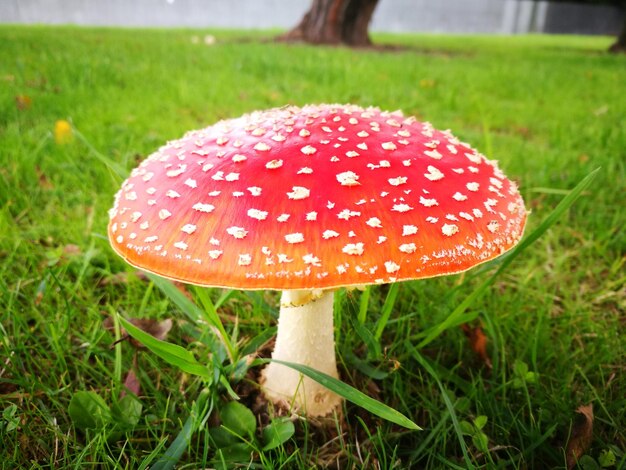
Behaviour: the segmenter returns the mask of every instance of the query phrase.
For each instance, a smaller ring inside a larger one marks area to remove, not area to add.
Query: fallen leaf
[[[118,273],[107,276],[98,281],[98,286],[103,287],[109,285],[123,285],[128,283],[128,272],[118,272]]]
[[[45,190],[50,190],[55,189],[53,185],[50,181],[47,176],[41,169],[38,164],[35,167],[35,171],[37,175],[40,188],[44,189]]]
[[[34,302],[35,306],[39,306],[41,302],[43,299],[47,286],[47,280],[43,279],[39,284],[37,288],[36,293],[34,298]]]
[[[468,324],[463,324],[461,327],[469,341],[471,349],[473,350],[487,368],[492,369],[492,362],[487,351],[488,338],[485,334],[480,325],[473,327]]]
[[[566,462],[568,470],[574,469],[578,461],[589,449],[592,441],[593,433],[593,423],[594,419],[593,408],[593,404],[583,405],[577,408],[576,413],[582,415],[582,418],[573,428],[571,436],[567,445],[566,454]]]
[[[70,143],[73,139],[73,133],[71,125],[68,121],[64,120],[59,120],[55,122],[54,129],[54,137],[56,144],[60,145],[64,145]]]
[[[609,376],[607,381],[605,384],[605,389],[609,388],[612,383],[616,377],[616,373],[614,372],[612,372]]]
[[[72,244],[68,244],[63,247],[62,256],[65,257],[71,257],[76,256],[81,254],[81,249],[78,245]]]
[[[120,398],[122,398],[129,392],[137,396],[140,394],[140,383],[135,371],[136,371],[137,367],[137,354],[135,353],[133,357],[133,362],[131,368],[128,372],[124,381],[124,389],[120,393]]]
[[[372,380],[368,380],[366,384],[367,394],[371,397],[372,397],[376,399],[381,399],[381,391],[380,387],[376,384],[376,382]]]
[[[15,98],[16,106],[18,110],[25,110],[30,108],[32,104],[32,99],[27,95],[17,95]]]
[[[133,272],[122,271],[115,274],[112,274],[101,279],[98,283],[99,286],[116,285],[123,285],[129,283],[133,277],[137,278],[138,280],[148,282],[149,280],[146,275],[143,271],[137,270]]]
[[[130,319],[131,323],[156,338],[162,341],[166,339],[167,335],[171,329],[173,325],[173,320],[170,318],[160,321],[152,319]]]
[[[145,332],[162,341],[166,339],[167,335],[173,326],[173,322],[170,318],[160,321],[154,319],[140,318],[131,318],[127,320],[135,326]],[[131,344],[138,348],[143,349],[143,345],[132,338],[128,334],[124,329],[120,327],[120,331],[122,340],[130,339]],[[112,317],[107,317],[103,322],[104,328],[111,332],[114,332],[114,322]]]
[[[513,129],[516,134],[521,136],[527,139],[531,137],[532,136],[532,132],[529,127],[522,126],[518,126],[513,128]]]

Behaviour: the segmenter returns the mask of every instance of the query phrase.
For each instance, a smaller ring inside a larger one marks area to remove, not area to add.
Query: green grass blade
[[[422,430],[419,426],[404,415],[392,408],[368,396],[351,386],[335,378],[305,365],[272,359],[271,361],[291,368],[310,378],[349,401],[365,409],[373,414],[391,422],[412,430]],[[271,360],[265,360],[262,362],[268,362]]]
[[[495,280],[512,262],[516,258],[533,243],[545,233],[549,228],[553,226],[563,213],[571,207],[585,189],[587,189],[600,170],[600,168],[597,168],[579,182],[570,192],[542,222],[535,230],[526,237],[508,254],[503,257],[496,272],[482,283],[453,310],[444,321],[425,331],[423,335],[425,338],[416,346],[419,350],[431,342],[436,338],[444,331],[457,324],[467,308],[483,295],[488,288]]]
[[[160,276],[155,275],[151,273],[146,273],[148,278],[173,302],[174,302],[189,319],[195,323],[197,323],[204,318],[204,312],[188,298],[170,281]]]
[[[73,126],[72,130],[74,134],[88,149],[92,153],[94,157],[107,167],[118,179],[118,183],[124,180],[128,177],[129,171],[125,168],[116,162],[100,152],[91,144],[87,138],[74,127]]]
[[[437,374],[426,360],[415,347],[407,343],[406,345],[411,354],[420,364],[433,378],[436,382],[441,393],[442,398],[447,409],[450,417],[462,451],[464,460],[466,465],[465,468],[470,469],[475,468],[471,462],[461,429],[459,421],[453,404]]]
[[[237,290],[224,290],[224,291],[214,304],[214,309],[218,309],[226,302],[238,292]]]
[[[369,302],[371,291],[371,286],[367,286],[361,293],[359,308],[358,317],[357,317],[359,324],[363,325],[366,319]]]
[[[381,316],[376,326],[374,337],[379,341],[382,336],[382,334],[388,322],[395,305],[401,284],[399,283],[394,283],[390,285],[388,293],[382,308]]]
[[[116,315],[114,310],[111,306],[109,312],[113,320],[115,343],[114,373],[114,377],[117,385],[122,385],[123,381],[122,376],[122,346],[120,341],[121,337],[121,333],[119,320],[120,316]]]
[[[150,452],[143,460],[136,470],[145,470],[151,468],[152,462],[156,457],[156,456],[160,455],[161,451],[165,446],[166,442],[165,440],[161,440]]]
[[[275,325],[274,327],[270,327],[249,340],[242,348],[240,351],[241,357],[251,354],[255,354],[262,346],[264,344],[269,341],[272,337],[276,335],[277,331],[277,327]]]
[[[601,169],[597,168],[580,181],[570,192],[569,194],[562,199],[556,207],[542,222],[537,228],[520,242],[509,254],[504,256],[501,264],[494,276],[494,278],[502,271],[518,256],[527,248],[544,234],[548,229],[554,225],[557,221],[576,201],[591,184]]]
[[[202,311],[204,313],[203,317],[209,324],[217,329],[221,340],[225,347],[232,363],[236,362],[237,355],[234,347],[225,329],[217,312],[216,308],[208,294],[206,288],[200,287],[196,287],[195,291],[198,298],[204,308]]]
[[[159,340],[147,333],[136,327],[120,316],[118,316],[120,323],[132,337],[139,341],[155,354],[165,361],[174,366],[187,373],[202,377],[207,380],[210,380],[211,376],[209,369],[197,361],[191,352],[179,346]]]
[[[521,459],[531,459],[534,451],[551,438],[553,438],[555,432],[559,426],[559,423],[554,423],[541,435],[538,437],[533,436],[533,441],[526,447],[523,450],[520,454],[506,461],[499,462],[499,468],[521,468],[516,466]]]
[[[382,380],[386,378],[389,374],[389,373],[376,367],[372,365],[367,361],[360,358],[355,355],[350,351],[345,351],[342,355],[346,363],[350,366],[355,367],[359,371],[368,377],[372,378],[376,380]]]
[[[194,404],[190,414],[177,436],[167,450],[159,460],[149,467],[153,470],[169,470],[173,469],[189,446],[191,438],[203,422],[205,417],[211,412],[213,403],[208,401],[209,393],[205,388],[200,394],[199,398]]]
[[[214,305],[208,295],[205,288],[200,288],[196,289],[196,293],[203,305],[204,310],[200,308],[182,292],[169,280],[157,275],[147,273],[148,278],[175,304],[179,307],[184,314],[195,323],[203,321],[216,329],[219,334],[220,339],[224,345],[232,362],[235,362],[236,352],[227,334],[216,310]]]
[[[367,349],[368,354],[368,358],[373,359],[378,359],[382,356],[382,351],[380,341],[375,338],[373,333],[366,327],[358,322],[352,321],[350,323],[353,329],[357,334]]]

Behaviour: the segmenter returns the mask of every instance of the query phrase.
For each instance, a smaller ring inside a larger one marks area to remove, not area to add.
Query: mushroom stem
[[[282,293],[277,336],[272,358],[305,365],[338,379],[335,353],[333,322],[333,292],[318,290],[287,290]],[[342,398],[311,379],[288,367],[272,362],[262,372],[262,381],[265,397],[275,404],[298,410],[310,417],[327,415],[340,406]]]

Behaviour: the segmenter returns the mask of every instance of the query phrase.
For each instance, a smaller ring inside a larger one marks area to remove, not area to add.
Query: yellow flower
[[[64,120],[56,120],[54,128],[54,137],[56,144],[60,145],[64,145],[70,143],[73,139],[73,133],[71,125],[68,121]]]

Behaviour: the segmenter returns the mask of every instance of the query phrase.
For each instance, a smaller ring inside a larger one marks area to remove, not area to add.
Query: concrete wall
[[[411,32],[415,31],[441,33],[498,33],[503,32],[503,16],[510,3],[517,3],[502,0],[380,0],[371,25],[372,31],[399,32]]]
[[[209,27],[224,28],[288,28],[296,24],[310,5],[311,0],[0,0],[0,23],[31,23],[113,26]],[[586,5],[524,0],[380,0],[372,21],[371,29],[375,31],[400,32],[471,33],[497,33],[510,34],[530,32],[548,32],[594,34],[616,34],[621,24],[623,12],[615,7]]]
[[[209,27],[226,28],[257,28],[262,29],[276,27],[286,28],[296,23],[309,6],[309,0],[74,0],[0,0],[0,22],[13,23],[69,24],[107,26]]]

